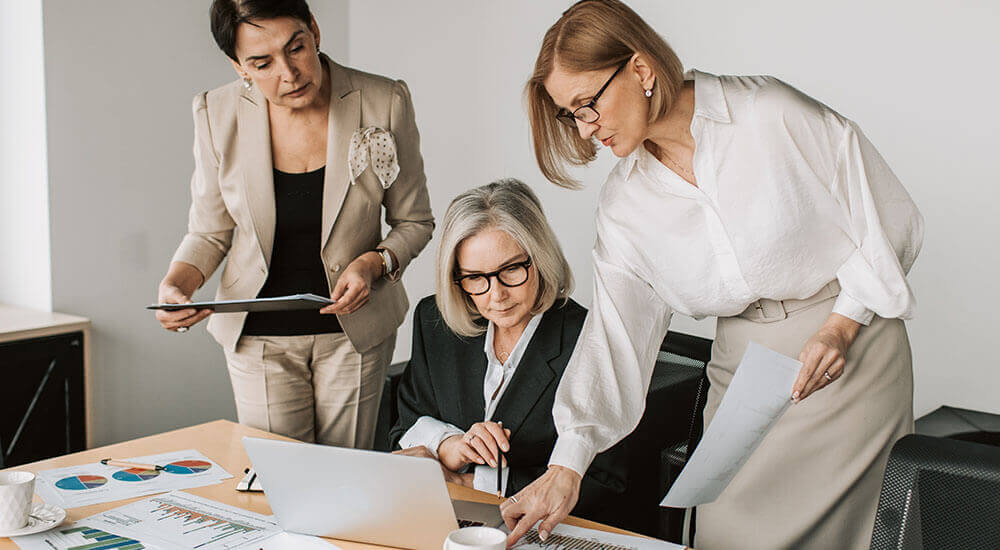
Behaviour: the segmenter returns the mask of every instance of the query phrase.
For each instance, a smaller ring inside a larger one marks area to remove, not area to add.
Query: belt
[[[801,299],[774,300],[765,298],[753,302],[738,316],[752,321],[765,323],[783,320],[791,313],[808,307],[839,295],[841,289],[838,281],[834,280],[826,285],[818,292],[809,298]]]

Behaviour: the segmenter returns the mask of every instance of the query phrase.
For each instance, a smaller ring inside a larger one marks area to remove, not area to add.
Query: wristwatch
[[[393,261],[392,256],[386,248],[377,248],[376,250],[382,259],[385,275],[389,280],[394,281],[398,275],[396,271],[396,267]]]

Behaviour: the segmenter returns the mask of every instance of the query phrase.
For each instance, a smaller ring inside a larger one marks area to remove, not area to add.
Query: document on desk
[[[68,529],[62,528],[62,535],[71,534],[91,539],[90,545],[77,548],[149,548],[169,550],[191,549],[208,550],[233,550],[246,547],[260,548],[260,542],[281,533],[281,529],[271,518],[183,492],[172,492],[131,503],[81,520]],[[37,538],[44,534],[20,538],[15,541],[24,550],[39,548]]]
[[[776,422],[791,404],[790,396],[801,365],[798,361],[757,344],[750,342],[718,409],[690,459],[660,504],[666,507],[684,508],[712,502],[720,495]]]
[[[537,531],[537,525],[526,533],[522,539],[511,548],[519,550],[588,550],[592,549],[611,550],[684,550],[685,546],[658,540],[619,534],[562,524],[556,526],[544,542],[540,538]]]
[[[136,468],[125,468],[105,465],[100,462],[36,472],[36,491],[45,502],[65,508],[70,508],[214,484],[233,477],[226,470],[198,451],[192,449],[131,458],[115,457],[133,463],[164,466],[163,470]]]
[[[43,533],[13,538],[14,542],[23,550],[90,550],[107,549],[130,550],[287,550],[338,550],[336,546],[317,537],[283,532],[272,516],[266,516],[184,492],[172,492],[131,503]]]

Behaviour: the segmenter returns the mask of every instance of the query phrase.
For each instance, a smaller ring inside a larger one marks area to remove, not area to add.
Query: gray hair
[[[540,201],[527,185],[516,179],[503,179],[463,192],[452,201],[445,215],[440,247],[437,256],[437,285],[436,302],[444,320],[452,331],[463,336],[474,337],[483,333],[485,328],[476,322],[481,316],[470,297],[454,281],[457,264],[457,249],[464,240],[488,229],[502,230],[512,237],[528,254],[539,275],[539,291],[531,314],[539,314],[549,309],[558,299],[567,300],[573,288],[573,279],[569,265],[543,211]]]

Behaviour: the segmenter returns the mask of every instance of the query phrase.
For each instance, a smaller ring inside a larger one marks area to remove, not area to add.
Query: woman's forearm
[[[161,288],[165,286],[173,286],[178,288],[188,297],[192,296],[197,289],[201,287],[205,279],[203,274],[194,266],[185,262],[173,261],[170,265],[166,274],[160,284]]]

